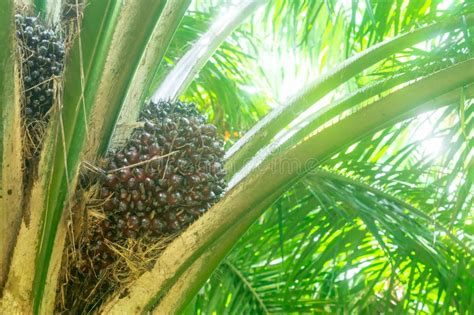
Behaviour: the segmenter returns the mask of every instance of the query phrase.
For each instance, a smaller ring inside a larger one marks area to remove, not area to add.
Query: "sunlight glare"
[[[421,143],[421,147],[423,154],[429,156],[433,157],[439,155],[444,146],[444,142],[442,138],[429,138],[427,139],[422,141]]]
[[[438,156],[441,152],[444,146],[444,138],[433,135],[433,131],[435,127],[433,123],[434,117],[426,117],[419,127],[416,130],[413,136],[413,141],[418,141],[421,153],[425,156],[430,157],[434,157]]]
[[[446,0],[442,1],[438,6],[438,9],[441,10],[445,10],[447,9],[452,5],[453,1],[454,0]]]

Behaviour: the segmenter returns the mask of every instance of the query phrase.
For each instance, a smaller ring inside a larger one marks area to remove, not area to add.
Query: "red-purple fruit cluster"
[[[156,238],[176,233],[184,229],[218,201],[226,187],[225,174],[223,167],[223,140],[217,135],[215,126],[206,123],[205,117],[199,114],[194,105],[180,102],[159,102],[158,104],[150,103],[142,110],[140,120],[144,122],[144,126],[134,130],[130,139],[122,148],[109,154],[104,176],[101,180],[100,197],[103,201],[103,209],[106,217],[95,232],[88,254],[96,261],[95,268],[99,270],[114,261],[114,257],[103,243],[105,239],[119,243],[130,238],[136,239],[146,236]]]

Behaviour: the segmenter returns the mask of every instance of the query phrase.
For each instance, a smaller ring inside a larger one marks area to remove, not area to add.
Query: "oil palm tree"
[[[83,165],[94,163],[129,133],[145,100],[182,99],[196,101],[223,133],[241,132],[243,136],[229,140],[225,161],[230,186],[222,199],[165,248],[153,265],[134,280],[103,297],[93,310],[100,313],[349,313],[469,313],[474,311],[472,249],[473,155],[472,146],[474,61],[473,56],[474,7],[467,1],[370,1],[248,0],[239,2],[205,1],[88,1],[83,2],[71,27],[72,37],[57,98],[47,129],[36,176],[31,183],[23,183],[22,132],[19,71],[15,61],[14,10],[23,1],[7,1],[0,7],[1,123],[1,197],[0,201],[2,244],[2,307],[5,312],[52,313],[61,295],[60,273],[74,214],[75,192]],[[63,1],[36,0],[28,5],[52,25],[60,24]],[[279,63],[265,62],[270,50]],[[294,92],[287,98],[284,89]]]

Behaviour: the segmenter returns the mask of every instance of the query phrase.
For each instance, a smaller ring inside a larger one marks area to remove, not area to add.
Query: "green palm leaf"
[[[466,263],[470,259],[472,246],[459,241],[458,236],[448,232],[448,220],[439,219],[433,220],[426,205],[415,200],[405,201],[406,196],[412,196],[411,190],[404,187],[404,196],[389,188],[400,171],[392,167],[388,172],[388,166],[396,164],[398,154],[409,160],[423,161],[407,138],[400,140],[400,133],[412,130],[423,124],[423,119],[418,118],[402,127],[389,128],[377,134],[377,139],[384,139],[382,144],[373,141],[374,135],[370,135],[344,156],[344,150],[326,165],[338,173],[319,170],[312,172],[280,198],[250,229],[188,308],[189,313],[235,313],[247,304],[251,313],[370,312],[408,312],[418,310],[424,313],[432,313],[438,310],[465,312],[473,306],[464,293],[469,288],[470,270]],[[357,150],[368,151],[367,158],[375,156],[386,163],[367,162]],[[445,165],[431,165],[431,168],[448,167],[449,162],[442,157],[450,152],[445,152],[439,158]],[[455,113],[456,105],[432,113]],[[211,294],[214,288],[226,288],[226,294]],[[453,297],[453,304],[447,299],[437,298],[448,293]],[[407,180],[415,186],[422,188],[425,184]],[[413,172],[411,165],[403,165],[405,169]],[[461,128],[453,128],[449,132],[458,133]],[[372,183],[378,188],[365,184],[361,180]],[[364,168],[356,166],[363,163],[369,165]],[[376,184],[375,175],[383,181]],[[442,206],[440,197],[435,201]],[[339,175],[351,171],[350,175]],[[433,198],[428,193],[425,198]],[[411,205],[416,203],[421,209]],[[408,156],[405,147],[410,149]],[[424,172],[417,168],[415,172]],[[440,182],[438,188],[444,188]]]

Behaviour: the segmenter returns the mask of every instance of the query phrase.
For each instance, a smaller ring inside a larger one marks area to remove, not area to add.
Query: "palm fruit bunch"
[[[61,74],[63,67],[64,49],[64,45],[58,34],[51,29],[43,25],[37,17],[19,14],[15,14],[16,30],[16,35],[20,45],[21,56],[22,64],[21,68],[25,95],[25,113],[27,118],[35,118],[39,119],[43,117],[51,107],[53,103],[53,82],[52,78]]]
[[[100,181],[100,198],[103,202],[103,210],[106,216],[93,233],[91,246],[88,246],[88,256],[92,258],[94,269],[100,270],[115,260],[113,255],[104,244],[105,239],[114,242],[120,242],[131,238],[135,239],[145,237],[158,238],[180,232],[218,201],[226,187],[225,174],[223,167],[223,140],[217,134],[215,126],[206,123],[205,117],[199,114],[194,104],[178,102],[173,103],[162,101],[158,103],[150,103],[143,108],[139,119],[144,123],[143,127],[135,129],[127,143],[118,150],[109,154],[104,167],[105,174]]]

